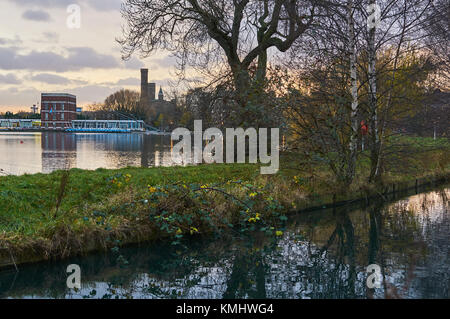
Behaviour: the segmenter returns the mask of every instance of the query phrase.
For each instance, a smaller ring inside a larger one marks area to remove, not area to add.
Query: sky
[[[115,40],[121,37],[123,21],[120,10],[122,0],[0,0],[0,112],[25,110],[30,112],[30,107],[40,101],[40,93],[45,92],[70,93],[77,95],[78,106],[86,106],[91,103],[102,102],[110,94],[121,88],[140,90],[140,68],[144,67],[149,68],[149,81],[157,83],[157,87],[167,85],[168,81],[175,78],[175,60],[166,53],[160,52],[144,59],[138,55],[134,56],[128,61],[123,61],[121,57],[120,46]],[[71,11],[75,3],[81,11],[78,19],[75,11]]]

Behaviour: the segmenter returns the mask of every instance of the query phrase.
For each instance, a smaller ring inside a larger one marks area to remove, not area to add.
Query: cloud
[[[125,68],[130,69],[139,69],[144,67],[144,63],[140,61],[140,60],[135,57],[132,57],[128,60],[124,61]]]
[[[79,104],[83,104],[97,102],[102,102],[111,94],[118,90],[118,88],[101,85],[87,85],[85,86],[76,87],[66,91],[76,95],[79,102]]]
[[[6,89],[0,89],[0,95],[1,99],[0,106],[0,111],[14,108],[18,109],[24,106],[30,106],[40,100],[41,92],[52,92],[52,88],[42,91],[28,85],[26,88],[18,87],[14,87]],[[80,106],[97,102],[102,102],[111,94],[121,89],[121,87],[104,85],[87,85],[68,87],[62,90],[60,89],[57,90],[77,95],[77,102]],[[71,81],[75,83],[77,81]],[[8,107],[13,106],[15,107]]]
[[[155,67],[161,67],[166,68],[175,66],[177,61],[176,57],[170,56],[171,55],[161,58],[155,58],[151,59],[152,66]]]
[[[107,69],[120,67],[119,63],[113,56],[109,55],[100,54],[91,48],[83,47],[67,48],[68,55],[64,56],[51,52],[46,52],[32,51],[27,54],[19,54],[12,48],[0,48],[0,69],[9,70],[19,70],[23,69],[39,71],[49,71],[58,72],[75,71],[87,68],[100,68]]]
[[[55,32],[43,32],[40,38],[35,40],[34,41],[34,42],[41,43],[58,43],[59,41],[59,34]]]
[[[23,13],[22,17],[27,20],[44,22],[48,22],[51,20],[50,16],[47,12],[40,10],[28,10]]]
[[[73,82],[69,79],[65,77],[57,75],[46,73],[41,73],[31,77],[31,80],[38,82],[40,82],[50,84],[60,84],[62,85],[71,83]]]
[[[27,7],[31,6],[48,8],[57,7],[66,7],[74,2],[73,0],[10,0],[10,2],[12,2],[20,6],[27,6]]]
[[[0,83],[5,84],[21,84],[21,82],[14,74],[10,74],[2,75],[0,73]]]
[[[129,78],[119,80],[117,83],[114,83],[119,86],[139,86],[140,84],[140,80],[139,78],[131,77]]]
[[[86,5],[98,11],[106,11],[119,10],[121,6],[122,0],[80,0],[76,1],[72,0],[8,0],[20,6],[47,8],[66,8],[70,5],[77,2],[81,5]]]
[[[23,42],[20,37],[16,35],[14,39],[2,38],[0,38],[0,46],[14,46],[21,45]]]
[[[96,52],[92,48],[86,47],[78,47],[74,48],[68,48],[69,56],[67,62],[74,67],[78,67],[79,69],[84,67],[101,68],[112,68],[119,67],[119,63],[117,61],[113,56],[100,54]]]
[[[7,110],[16,110],[24,107],[25,105],[28,111],[28,107],[40,100],[40,92],[34,88],[16,89],[18,88],[10,88],[8,89],[0,90],[1,101],[0,105],[0,109]],[[13,106],[15,107],[6,107],[9,105]]]
[[[121,8],[122,0],[87,0],[88,4],[93,8],[98,11],[107,11],[118,10]]]
[[[1,99],[0,106],[0,110],[5,110],[13,108],[19,108],[30,105],[39,101],[42,91],[32,87],[28,87],[24,88],[20,87],[15,87],[2,90],[0,87],[0,95]],[[111,94],[121,89],[120,87],[101,85],[85,85],[83,86],[77,86],[65,88],[62,92],[74,94],[77,96],[77,102],[80,106],[97,102],[102,102]],[[48,89],[43,91],[52,92],[52,89]],[[7,107],[11,105],[15,107]]]

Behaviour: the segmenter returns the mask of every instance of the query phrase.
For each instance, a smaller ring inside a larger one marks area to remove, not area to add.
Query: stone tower
[[[144,105],[148,105],[149,99],[149,97],[148,92],[149,94],[148,87],[148,69],[141,69],[141,95],[140,99],[142,104]]]
[[[154,83],[148,83],[148,69],[141,69],[141,103],[146,106],[149,106],[152,101],[156,100],[156,84]]]
[[[149,100],[150,102],[155,100],[156,98],[156,84],[154,83],[148,83],[148,94]]]

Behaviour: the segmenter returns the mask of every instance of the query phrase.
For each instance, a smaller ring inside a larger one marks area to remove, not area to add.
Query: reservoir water
[[[170,135],[148,135],[144,133],[131,133],[127,134],[119,133],[78,133],[44,132],[40,133],[0,132],[0,175],[10,174],[17,175],[39,173],[49,173],[55,170],[71,168],[91,169],[104,168],[110,169],[121,168],[129,166],[146,167],[171,165],[170,142]]]
[[[0,271],[0,298],[242,298],[449,298],[450,278],[450,225],[449,204],[450,188],[447,186],[417,194],[398,195],[387,202],[374,202],[364,206],[357,205],[294,215],[290,219],[282,237],[275,238],[258,235],[241,238],[200,238],[175,246],[163,243],[143,244],[105,253],[100,253],[54,262],[45,262],[21,266],[19,273],[11,269]],[[69,264],[78,264],[81,268],[82,289],[77,291],[66,288],[66,269]],[[379,289],[367,289],[367,265],[379,265],[384,282]]]

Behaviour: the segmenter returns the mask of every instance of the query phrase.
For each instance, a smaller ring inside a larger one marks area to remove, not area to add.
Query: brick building
[[[72,121],[77,119],[76,95],[61,93],[41,93],[41,122],[42,127],[48,129],[62,129],[67,128],[72,126]]]

